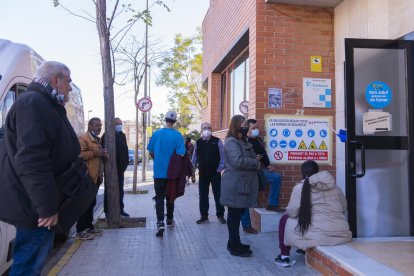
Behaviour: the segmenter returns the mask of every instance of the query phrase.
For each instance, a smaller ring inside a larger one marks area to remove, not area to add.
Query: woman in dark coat
[[[239,230],[241,214],[245,208],[256,207],[258,200],[258,176],[259,160],[252,148],[251,144],[247,142],[247,136],[248,128],[245,124],[245,117],[236,114],[231,120],[224,146],[224,153],[225,167],[221,181],[221,204],[228,207],[228,218],[227,223],[229,234],[229,239],[227,247],[231,254],[237,256],[246,257],[250,256],[252,252],[249,245],[242,244],[240,240]]]

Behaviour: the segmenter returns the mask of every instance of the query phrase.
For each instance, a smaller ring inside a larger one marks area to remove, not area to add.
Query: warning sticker
[[[307,147],[304,141],[302,140],[298,148],[299,149],[307,149]]]
[[[317,149],[317,147],[314,141],[312,140],[311,144],[310,144],[308,149],[315,150]]]
[[[265,118],[266,137],[265,137],[267,153],[272,164],[300,164],[307,160],[314,160],[321,164],[327,164],[332,165],[332,116],[297,116],[278,114],[267,114]]]
[[[320,150],[327,150],[328,149],[324,141],[322,141],[319,147]]]

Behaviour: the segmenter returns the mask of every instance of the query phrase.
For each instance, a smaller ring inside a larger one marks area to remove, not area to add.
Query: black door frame
[[[409,178],[410,235],[414,236],[414,134],[414,81],[413,77],[414,71],[414,41],[408,40],[390,40],[368,39],[355,39],[345,38],[345,123],[347,130],[347,141],[345,146],[346,176],[346,196],[348,204],[348,220],[353,237],[357,237],[357,211],[356,200],[357,196],[356,189],[356,174],[362,164],[356,164],[356,150],[361,148],[361,144],[365,145],[365,149],[394,149],[409,150]],[[407,106],[409,119],[408,130],[408,136],[356,136],[355,129],[355,108],[354,104],[355,100],[354,89],[354,48],[391,49],[405,49],[407,56],[407,93],[408,98]],[[377,142],[380,137],[381,143]]]

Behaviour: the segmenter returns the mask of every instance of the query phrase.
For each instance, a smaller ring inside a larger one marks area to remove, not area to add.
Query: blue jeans
[[[27,229],[19,228],[16,229],[16,237],[13,256],[13,264],[10,272],[10,276],[25,275],[40,275],[42,269],[45,264],[53,244],[54,233],[46,228],[42,227],[42,228]]]
[[[245,208],[242,213],[241,216],[241,223],[243,228],[246,228],[251,226],[251,222],[249,208]]]
[[[270,188],[268,201],[268,205],[277,206],[279,205],[279,197],[281,182],[281,177],[278,173],[270,171],[266,169],[263,169],[264,174],[270,185]]]

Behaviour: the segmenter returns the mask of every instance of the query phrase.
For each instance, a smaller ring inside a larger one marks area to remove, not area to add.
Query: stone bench
[[[256,229],[259,232],[265,233],[278,231],[279,223],[280,219],[283,215],[285,213],[280,213],[272,211],[268,211],[264,208],[251,208],[250,211],[250,215],[252,223],[252,227]]]

